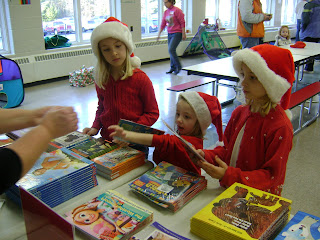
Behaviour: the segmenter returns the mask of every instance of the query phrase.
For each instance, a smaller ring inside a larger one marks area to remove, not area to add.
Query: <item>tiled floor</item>
[[[319,117],[316,122],[312,124],[294,137],[294,145],[289,158],[287,169],[287,175],[283,193],[283,196],[293,200],[292,213],[294,214],[299,210],[314,214],[320,217],[320,184],[317,183],[320,176],[320,163],[319,159],[320,153],[320,133],[319,129],[320,123]],[[93,85],[84,88],[70,87],[67,79],[31,87],[25,88],[25,100],[19,108],[29,109],[47,105],[58,105],[73,106],[77,112],[80,120],[79,126],[79,130],[91,125],[94,119],[97,105],[97,101],[95,89]],[[145,64],[140,68],[148,74],[153,83],[160,110],[160,116],[159,120],[155,123],[154,127],[161,129],[166,130],[160,119],[162,118],[172,126],[174,122],[175,108],[178,93],[167,91],[166,88],[181,83],[199,78],[196,76],[189,76],[183,71],[178,75],[166,74],[165,72],[169,70],[169,62],[168,60]],[[211,60],[205,55],[198,55],[180,59],[184,67]],[[314,74],[305,74],[303,82],[298,86],[302,88],[304,84],[320,80],[320,64],[316,61]],[[205,149],[211,146],[217,141],[217,134],[213,125],[208,129],[204,145]],[[235,96],[234,90],[229,88],[221,87],[219,90],[219,100],[223,101]],[[240,102],[234,101],[234,103],[228,106],[223,108],[222,118],[225,123],[229,120],[231,112]],[[196,88],[194,90],[212,94],[212,89],[210,84]],[[293,113],[296,119],[299,109],[295,109]]]

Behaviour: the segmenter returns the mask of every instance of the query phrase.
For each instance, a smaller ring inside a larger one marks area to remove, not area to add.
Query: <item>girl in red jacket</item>
[[[138,68],[141,64],[140,59],[133,54],[134,45],[131,34],[127,26],[114,17],[110,17],[106,21],[95,28],[92,33],[91,38],[91,43],[93,52],[97,59],[97,64],[95,70],[95,83],[98,99],[98,106],[94,122],[90,128],[84,128],[83,132],[91,136],[96,135],[100,131],[101,136],[106,139],[110,139],[108,127],[117,123],[121,118],[133,121],[144,125],[151,126],[156,122],[159,116],[159,111],[152,83],[147,75]]]
[[[180,94],[176,107],[176,114],[175,121],[178,133],[196,149],[203,149],[203,139],[207,129],[211,123],[215,123],[219,137],[219,141],[222,141],[222,133],[221,108],[220,104],[217,98],[201,92],[188,91]],[[120,138],[125,141],[156,147],[153,154],[153,161],[157,164],[163,161],[168,162],[177,166],[196,173],[201,174],[201,169],[190,159],[188,151],[184,148],[184,143],[175,136],[167,134],[163,135],[156,135],[127,131],[116,125],[115,125],[108,128],[115,131],[109,136],[117,139],[113,140],[118,143]]]
[[[224,133],[224,147],[219,146],[212,150],[197,150],[207,161],[215,164],[199,161],[198,165],[204,169],[212,177],[220,180],[220,185],[227,187],[236,182],[240,183],[265,191],[280,195],[285,179],[287,160],[292,147],[293,131],[292,125],[290,121],[291,113],[287,108],[290,100],[291,88],[294,78],[294,74],[295,70],[292,56],[289,50],[280,48],[272,45],[265,44],[241,50],[233,56],[233,65],[236,72],[239,76],[246,102],[245,105],[237,107],[233,112]]]

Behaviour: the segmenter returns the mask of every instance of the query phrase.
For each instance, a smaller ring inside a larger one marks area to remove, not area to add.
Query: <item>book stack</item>
[[[122,147],[116,144],[110,146],[111,150],[100,156],[93,158],[92,161],[96,163],[97,170],[97,174],[109,180],[115,179],[136,168],[145,164],[145,154],[140,151],[127,146]]]
[[[192,217],[190,226],[191,232],[204,239],[230,240],[235,239],[273,239],[285,225],[289,219],[292,201],[242,184],[235,183],[227,189],[215,199]]]
[[[98,185],[96,177],[96,168],[93,162],[65,148],[61,148],[48,153],[44,152],[34,165],[25,176],[20,179],[17,183],[6,192],[7,196],[20,205],[21,205],[19,191],[19,187],[21,187],[28,191],[48,205],[52,208],[86,191]]]
[[[181,208],[185,205],[194,197],[207,187],[207,180],[203,177],[191,172],[186,171],[186,170],[163,161],[154,168],[150,170],[129,184],[130,188],[135,192],[147,198],[156,204],[163,207],[171,210],[175,212]]]
[[[115,239],[127,239],[153,220],[153,212],[140,206],[113,190],[110,190],[94,198],[88,202],[76,207],[72,210],[64,214],[65,219],[73,224],[73,225],[93,239],[106,239],[110,240]]]
[[[283,240],[288,239],[286,240],[303,239],[320,239],[320,217],[315,216],[301,211],[298,211],[284,228],[278,235],[275,239],[276,240]]]

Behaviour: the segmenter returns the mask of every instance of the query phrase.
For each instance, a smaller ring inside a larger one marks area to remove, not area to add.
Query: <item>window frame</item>
[[[0,48],[0,54],[9,54],[11,51],[9,32],[9,27],[10,22],[8,21],[9,17],[8,4],[7,0],[3,0],[5,1],[0,1],[0,26],[1,36],[2,48]]]

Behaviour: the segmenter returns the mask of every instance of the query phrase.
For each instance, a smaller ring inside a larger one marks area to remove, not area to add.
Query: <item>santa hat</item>
[[[133,51],[135,46],[130,32],[128,26],[117,19],[113,17],[109,17],[106,21],[96,27],[93,31],[91,37],[91,43],[93,52],[95,56],[99,56],[99,47],[98,45],[101,40],[111,37],[119,40],[123,42],[126,46],[129,52],[130,56],[130,60],[133,67],[136,68],[141,66],[141,61],[138,57],[134,56],[134,55]]]
[[[292,48],[303,48],[307,45],[305,43],[301,41],[298,41],[294,44],[289,46]]]
[[[215,126],[219,137],[219,142],[223,142],[222,116],[221,115],[221,106],[217,97],[213,96],[201,92],[189,91],[185,92],[179,94],[179,99],[182,97],[188,102],[195,112],[196,115],[199,122],[203,137],[206,133],[206,131],[212,122]]]
[[[281,107],[285,110],[290,120],[292,116],[288,107],[290,100],[292,84],[295,79],[294,75],[295,69],[293,58],[290,51],[270,44],[262,44],[249,49],[246,48],[237,52],[233,57],[233,66],[238,76],[241,76],[241,65],[242,63],[246,64],[257,77],[265,89],[272,102],[279,103]]]

